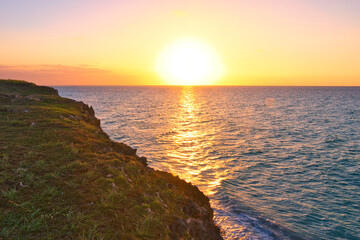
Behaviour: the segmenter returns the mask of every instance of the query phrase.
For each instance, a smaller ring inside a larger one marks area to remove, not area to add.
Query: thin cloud
[[[104,69],[98,68],[92,65],[88,65],[84,64],[76,66],[64,65],[55,65],[42,64],[38,65],[0,65],[0,79],[20,79],[34,82],[38,84],[55,85],[133,85],[142,84],[145,77],[141,76],[136,76],[129,74],[118,74]]]

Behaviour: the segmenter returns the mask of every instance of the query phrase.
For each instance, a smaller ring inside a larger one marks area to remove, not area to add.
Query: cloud
[[[0,79],[17,79],[35,82],[36,84],[51,85],[131,85],[144,84],[144,77],[128,74],[117,74],[113,72],[99,68],[93,65],[81,64],[76,66],[64,65],[50,65],[44,64],[42,65],[0,65]]]

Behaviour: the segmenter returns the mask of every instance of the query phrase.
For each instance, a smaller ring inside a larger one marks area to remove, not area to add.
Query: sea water
[[[114,140],[123,142],[138,150],[139,155],[146,156],[151,167],[171,172],[196,185],[210,198],[215,214],[215,222],[224,230],[224,239],[360,239],[360,88],[351,87],[139,87],[57,87],[61,96],[83,101],[93,107],[104,131]]]

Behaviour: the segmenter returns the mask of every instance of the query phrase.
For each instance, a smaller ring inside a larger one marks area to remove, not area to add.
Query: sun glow
[[[208,85],[212,84],[224,74],[224,67],[215,51],[208,45],[196,39],[190,38],[186,38],[169,45],[160,54],[156,64],[156,70],[161,77],[165,80],[167,84],[174,85]]]

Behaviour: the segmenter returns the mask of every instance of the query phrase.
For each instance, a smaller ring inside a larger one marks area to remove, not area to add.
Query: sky
[[[213,84],[220,85],[238,85],[335,86],[360,86],[360,0],[352,0],[198,0],[194,1],[142,0],[65,0],[59,1],[37,0],[0,0],[0,79],[21,79],[44,85],[157,85],[168,84],[155,70],[156,60],[163,49],[169,44],[185,37],[193,37],[201,40],[214,49],[224,65],[224,75]]]

